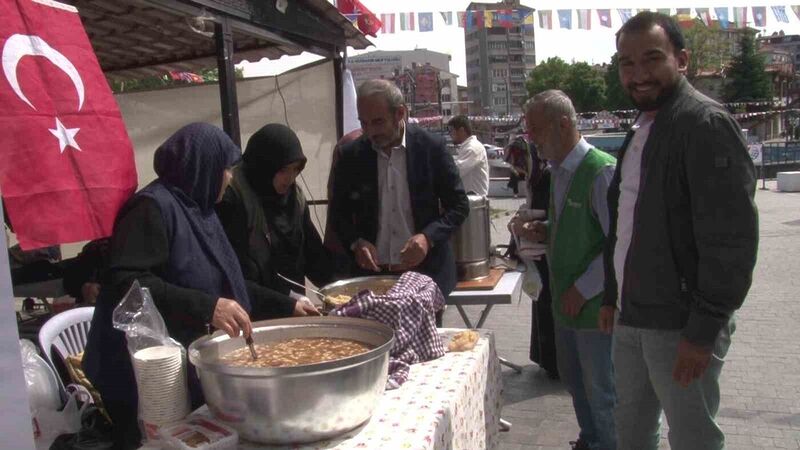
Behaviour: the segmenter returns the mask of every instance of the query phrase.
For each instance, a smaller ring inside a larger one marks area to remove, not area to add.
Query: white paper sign
[[[763,148],[763,144],[748,144],[748,150],[752,159],[754,164],[761,164],[763,159],[763,153],[762,155]]]

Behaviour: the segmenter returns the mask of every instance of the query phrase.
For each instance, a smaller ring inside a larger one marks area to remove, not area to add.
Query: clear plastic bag
[[[160,426],[183,419],[189,412],[189,401],[186,365],[186,352],[181,344],[170,338],[166,325],[147,288],[141,286],[135,280],[130,289],[112,314],[113,326],[126,334],[127,345],[136,377],[139,400],[139,422],[142,434],[149,443],[159,440],[158,430]]]

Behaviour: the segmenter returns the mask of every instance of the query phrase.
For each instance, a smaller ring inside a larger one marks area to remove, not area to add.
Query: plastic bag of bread
[[[472,330],[465,330],[454,335],[448,345],[448,350],[451,352],[457,352],[468,351],[474,348],[479,338],[479,333]]]

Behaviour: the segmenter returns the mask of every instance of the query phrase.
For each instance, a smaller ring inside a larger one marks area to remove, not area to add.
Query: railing
[[[768,165],[794,163],[800,163],[800,141],[789,141],[787,142],[778,142],[764,143],[762,149],[764,165]]]

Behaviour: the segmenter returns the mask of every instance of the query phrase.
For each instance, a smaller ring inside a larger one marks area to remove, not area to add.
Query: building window
[[[441,97],[441,101],[444,102],[450,102],[451,100],[451,95],[449,94],[443,94]]]
[[[535,48],[535,44],[533,40],[525,40],[524,44],[525,48],[525,49],[529,49],[531,50]]]
[[[487,44],[489,49],[492,50],[502,50],[507,48],[507,42],[503,41],[489,41]]]
[[[533,55],[527,55],[525,56],[524,57],[524,62],[527,64],[535,64],[535,56]]]
[[[508,75],[508,70],[506,69],[494,69],[493,68],[492,73],[493,78],[506,78]]]
[[[507,103],[507,98],[505,97],[497,97],[493,98],[493,104],[496,106],[506,105]]]
[[[490,56],[489,58],[489,62],[492,63],[506,63],[508,59],[507,56]]]
[[[523,76],[524,78],[524,70],[522,69],[510,69],[510,74],[512,77],[516,77]]]

